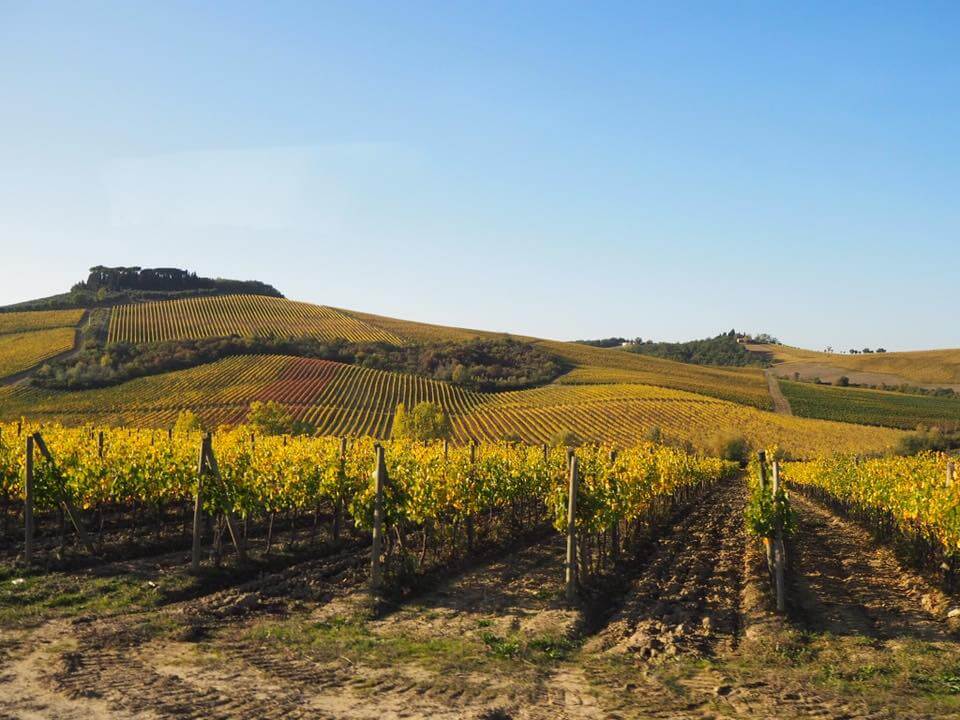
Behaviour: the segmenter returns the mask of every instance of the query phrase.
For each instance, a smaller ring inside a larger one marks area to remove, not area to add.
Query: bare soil
[[[791,546],[790,611],[785,618],[772,613],[763,556],[743,528],[745,488],[737,481],[720,485],[678,513],[672,526],[621,569],[624,581],[575,608],[563,602],[563,542],[556,534],[523,544],[461,572],[403,602],[373,605],[365,592],[366,548],[350,548],[191,597],[146,609],[60,617],[0,630],[0,718],[328,718],[391,720],[395,718],[578,719],[597,718],[960,718],[960,646],[944,618],[953,601],[898,564],[894,555],[858,527],[804,498],[794,498],[800,528]]]

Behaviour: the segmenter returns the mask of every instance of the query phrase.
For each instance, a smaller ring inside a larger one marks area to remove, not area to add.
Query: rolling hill
[[[751,407],[680,390],[637,383],[571,385],[554,384],[534,389],[501,393],[476,393],[424,378],[319,360],[278,356],[241,356],[190,369],[143,378],[108,388],[79,392],[45,391],[25,385],[1,389],[0,406],[5,417],[29,416],[39,420],[78,424],[92,420],[101,424],[170,427],[183,409],[194,410],[209,427],[242,422],[252,401],[276,401],[288,407],[296,417],[313,422],[321,434],[388,437],[397,403],[438,402],[450,416],[457,441],[495,440],[514,435],[529,443],[549,442],[558,432],[573,431],[586,440],[630,445],[657,427],[666,440],[683,441],[705,450],[719,429],[736,430],[756,446],[777,445],[799,456],[815,455],[825,446],[873,453],[893,445],[900,435],[894,430],[779,416]]]
[[[349,360],[312,358],[278,354],[235,355],[186,369],[149,375],[98,389],[69,391],[36,387],[25,381],[0,389],[0,418],[33,417],[73,424],[90,421],[168,427],[185,408],[195,411],[208,426],[241,422],[253,401],[277,401],[324,434],[389,436],[397,403],[438,402],[450,416],[457,441],[519,438],[528,443],[544,443],[569,430],[586,440],[629,444],[656,431],[667,440],[707,449],[719,434],[739,434],[757,447],[777,445],[805,457],[840,448],[872,453],[892,447],[902,435],[899,430],[868,425],[910,428],[917,417],[930,418],[953,408],[940,399],[930,397],[922,409],[890,392],[879,405],[855,393],[840,397],[815,395],[831,389],[786,388],[796,399],[797,413],[813,419],[774,415],[767,381],[760,367],[723,367],[691,364],[609,348],[423,323],[263,295],[218,295],[148,300],[97,310],[108,328],[106,342],[134,344],[146,348],[155,344],[237,336],[297,337],[416,348],[510,338],[562,361],[562,374],[548,385],[506,392],[482,392],[449,382],[364,364],[365,350]],[[0,375],[9,377],[73,346],[75,327],[85,312],[81,310],[0,313]],[[780,349],[781,367],[817,354]]]

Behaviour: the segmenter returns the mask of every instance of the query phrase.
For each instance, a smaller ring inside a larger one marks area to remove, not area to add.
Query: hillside
[[[270,297],[249,295],[231,295],[220,297],[191,298],[120,306],[113,310],[110,320],[108,342],[143,343],[240,335],[310,336],[322,340],[341,338],[354,342],[382,342],[399,344],[404,341],[395,335],[332,308]]]
[[[518,437],[529,443],[547,442],[560,433],[572,431],[584,439],[629,444],[653,432],[668,440],[706,449],[720,434],[743,435],[755,446],[778,445],[800,456],[840,447],[869,453],[895,445],[900,433],[866,425],[912,428],[918,420],[952,416],[952,404],[932,398],[921,407],[885,392],[885,403],[865,402],[859,395],[823,396],[828,390],[800,388],[792,393],[822,393],[806,402],[798,396],[795,413],[817,419],[803,420],[773,414],[769,387],[761,367],[724,367],[683,362],[610,348],[435,325],[261,295],[234,294],[129,303],[95,311],[102,330],[85,338],[87,350],[55,363],[56,372],[41,372],[43,388],[21,383],[0,392],[0,418],[30,416],[74,424],[93,419],[109,423],[169,427],[182,409],[195,410],[208,425],[239,422],[255,400],[273,400],[287,406],[297,418],[312,422],[321,433],[388,437],[397,403],[438,402],[450,415],[457,441]],[[84,310],[0,314],[0,374],[8,377],[73,348],[75,327]],[[501,356],[490,361],[518,363],[486,368],[503,374],[498,384],[475,381],[450,383],[454,359],[433,368],[430,358],[469,357],[471,343],[492,341]],[[226,336],[303,338],[294,342],[220,342]],[[556,369],[524,384],[524,374],[535,370],[529,363],[556,364]],[[77,385],[63,384],[81,376],[97,382]],[[126,356],[126,365],[110,371],[111,366]]]
[[[91,421],[113,425],[170,427],[182,409],[195,410],[208,426],[243,421],[251,402],[272,400],[287,406],[299,418],[313,422],[322,434],[387,437],[397,403],[438,402],[450,416],[457,441],[495,440],[514,435],[529,443],[549,442],[558,432],[573,431],[586,440],[630,445],[657,427],[667,439],[706,449],[719,430],[741,433],[757,446],[778,445],[798,456],[815,455],[826,446],[872,453],[892,446],[900,436],[896,431],[780,416],[703,395],[637,383],[559,385],[505,393],[474,393],[428,379],[317,360],[278,356],[235,357],[197,368],[134,380],[116,387],[80,392],[45,391],[27,386],[0,389],[0,411],[8,420],[24,415],[40,420],[74,424]]]

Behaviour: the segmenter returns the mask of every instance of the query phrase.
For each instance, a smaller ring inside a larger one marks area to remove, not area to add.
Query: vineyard
[[[213,517],[239,518],[246,529],[253,520],[271,521],[280,512],[296,524],[298,517],[322,512],[332,519],[337,537],[348,512],[356,528],[369,530],[380,523],[395,529],[402,549],[404,535],[417,532],[442,548],[458,548],[461,534],[472,548],[474,524],[509,513],[514,527],[536,525],[546,509],[558,530],[568,528],[568,474],[572,456],[580,466],[575,525],[578,536],[598,538],[606,533],[624,537],[664,498],[732,475],[735,465],[652,444],[615,452],[603,447],[583,448],[574,456],[565,449],[501,444],[456,446],[392,442],[376,453],[371,439],[263,437],[242,426],[202,442],[199,432],[107,431],[89,428],[35,427],[12,424],[0,427],[0,493],[4,508],[3,527],[8,527],[7,511],[17,498],[26,498],[27,559],[32,557],[34,515],[65,509],[83,539],[81,512],[94,512],[102,529],[104,513],[154,506],[161,524],[165,506],[186,507],[198,496],[205,512]],[[385,487],[370,482],[374,460],[381,462],[390,483]],[[205,461],[215,469],[213,479],[197,482]],[[230,534],[240,550],[236,526],[230,525]],[[392,552],[393,538],[387,533],[388,557]],[[35,465],[35,444],[44,453]],[[200,471],[196,458],[202,445]]]
[[[911,555],[936,571],[943,572],[950,587],[960,587],[960,485],[956,481],[953,461],[942,455],[924,453],[914,457],[864,459],[840,456],[788,466],[789,482],[815,493],[847,513],[858,517],[889,539],[895,536],[909,544]]]
[[[75,327],[80,321],[85,313],[81,308],[76,310],[62,310],[0,313],[0,335],[38,330],[45,330],[57,328]]]
[[[178,372],[138,379],[113,387],[77,393],[42,390],[25,386],[12,388],[2,404],[4,417],[11,420],[23,416],[71,424],[90,421],[109,424],[170,428],[181,410],[192,409],[209,428],[242,422],[252,402],[272,400],[287,406],[297,418],[311,421],[321,434],[388,437],[397,403],[410,407],[422,401],[437,402],[450,416],[456,441],[493,441],[516,436],[529,443],[549,442],[559,433],[575,429],[585,440],[632,445],[655,428],[667,439],[704,449],[719,432],[741,433],[758,447],[777,444],[800,458],[815,456],[825,448],[880,451],[895,444],[900,435],[895,430],[779,416],[694,393],[647,385],[621,384],[552,385],[530,390],[491,394],[470,392],[449,384],[418,377],[323,361],[276,356],[241,356]]]
[[[489,338],[508,337],[507,333],[501,333],[438,325],[394,318],[350,310],[336,310],[363,323],[374,327],[408,341],[417,342],[467,341],[479,338]],[[518,339],[525,340],[531,339],[521,336],[509,335]]]
[[[116,308],[111,315],[108,342],[148,343],[175,340],[216,337],[265,335],[288,336],[309,336],[324,340],[341,338],[354,342],[384,342],[398,344],[402,342],[397,336],[332,308],[259,295],[234,295],[218,297],[205,297],[123,305]]]
[[[960,557],[955,487],[948,486],[946,459],[790,462],[772,479],[803,492],[790,494],[784,610],[776,611],[760,545],[749,539],[744,526],[774,533],[777,502],[788,503],[781,484],[769,511],[755,512],[758,465],[750,466],[751,501],[736,465],[662,446],[556,448],[505,443],[470,445],[260,435],[243,426],[205,438],[200,432],[25,425],[0,425],[0,662],[6,663],[0,709],[10,717],[30,717],[31,708],[48,708],[54,717],[182,716],[184,706],[204,717],[329,717],[498,718],[704,718],[715,710],[732,717],[854,718],[957,716],[951,669],[960,665],[960,646],[948,633],[946,596],[894,560],[892,553],[820,504],[845,502],[843,512],[897,519],[898,527],[942,544],[941,563]]]
[[[756,368],[723,368],[686,364],[633,353],[617,349],[602,349],[580,344],[549,341],[537,341],[541,346],[572,362],[577,368],[559,381],[570,384],[617,383],[635,383],[656,385],[710,396],[767,410],[771,409],[771,401],[762,371]]]
[[[867,389],[837,387],[780,380],[780,385],[795,414],[803,417],[818,418],[851,423],[872,424],[911,430],[922,424],[935,425],[944,421],[960,422],[960,399]]]
[[[0,379],[33,367],[47,359],[74,348],[75,330],[71,327],[8,333],[0,335]]]

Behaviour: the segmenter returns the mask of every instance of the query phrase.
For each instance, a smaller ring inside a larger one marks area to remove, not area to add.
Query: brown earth
[[[628,581],[576,608],[562,601],[563,544],[558,536],[527,543],[455,575],[402,603],[372,609],[363,587],[366,551],[361,547],[297,563],[287,569],[152,611],[53,619],[35,626],[0,629],[0,718],[333,718],[390,720],[394,718],[551,718],[960,718],[960,686],[952,690],[960,668],[960,646],[943,619],[951,600],[899,565],[894,555],[857,526],[800,497],[794,498],[800,528],[791,546],[790,612],[784,619],[771,612],[767,577],[756,543],[746,537],[743,522],[744,487],[738,480],[715,488],[678,515],[669,529],[622,569]]]

